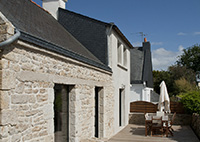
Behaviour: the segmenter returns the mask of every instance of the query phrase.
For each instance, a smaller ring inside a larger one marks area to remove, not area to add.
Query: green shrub
[[[193,113],[199,113],[200,115],[200,91],[191,91],[186,93],[185,92],[182,96],[181,94],[181,101],[183,104],[187,112],[188,113],[192,114]]]

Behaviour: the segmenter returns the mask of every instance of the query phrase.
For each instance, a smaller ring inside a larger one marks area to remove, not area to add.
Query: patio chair
[[[174,131],[172,127],[172,125],[173,125],[176,114],[176,112],[175,112],[172,117],[171,121],[168,121],[168,129],[171,135],[173,136],[173,132],[171,131]],[[163,123],[163,127],[165,131],[167,128],[166,123]]]
[[[164,111],[157,111],[156,114],[156,116],[162,116],[163,118],[164,114],[165,116]]]
[[[163,135],[163,131],[164,133],[163,126],[162,115],[161,117],[157,116],[154,116],[152,119],[151,132],[151,136],[158,136],[160,135],[155,135],[159,132],[162,137]]]

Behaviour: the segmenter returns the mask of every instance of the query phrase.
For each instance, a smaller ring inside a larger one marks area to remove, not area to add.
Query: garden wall
[[[191,126],[194,131],[198,137],[199,139],[200,137],[200,118],[199,114],[194,113],[192,116]]]

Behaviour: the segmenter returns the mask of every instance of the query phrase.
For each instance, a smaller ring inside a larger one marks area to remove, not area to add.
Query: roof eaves
[[[18,38],[24,41],[26,41],[33,44],[40,46],[45,49],[55,52],[60,54],[71,58],[82,62],[96,67],[112,73],[112,72],[111,68],[105,65],[87,58],[71,51],[63,48],[57,45],[51,43],[42,39],[38,38],[23,31],[19,31],[21,32],[21,36]]]
[[[125,36],[119,29],[116,25],[113,25],[114,30],[117,32],[128,45],[130,48],[135,48],[133,46],[128,40]]]

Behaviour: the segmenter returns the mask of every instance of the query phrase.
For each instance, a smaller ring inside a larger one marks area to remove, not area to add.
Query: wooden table
[[[160,117],[155,115],[157,114],[155,113],[148,113],[146,117],[145,118],[145,136],[147,136],[148,130],[148,126],[149,128],[152,123],[152,117]],[[168,121],[168,115],[164,115],[163,117],[162,115],[162,122],[166,124],[166,137],[168,137],[169,130],[168,127],[168,123],[169,119]]]

